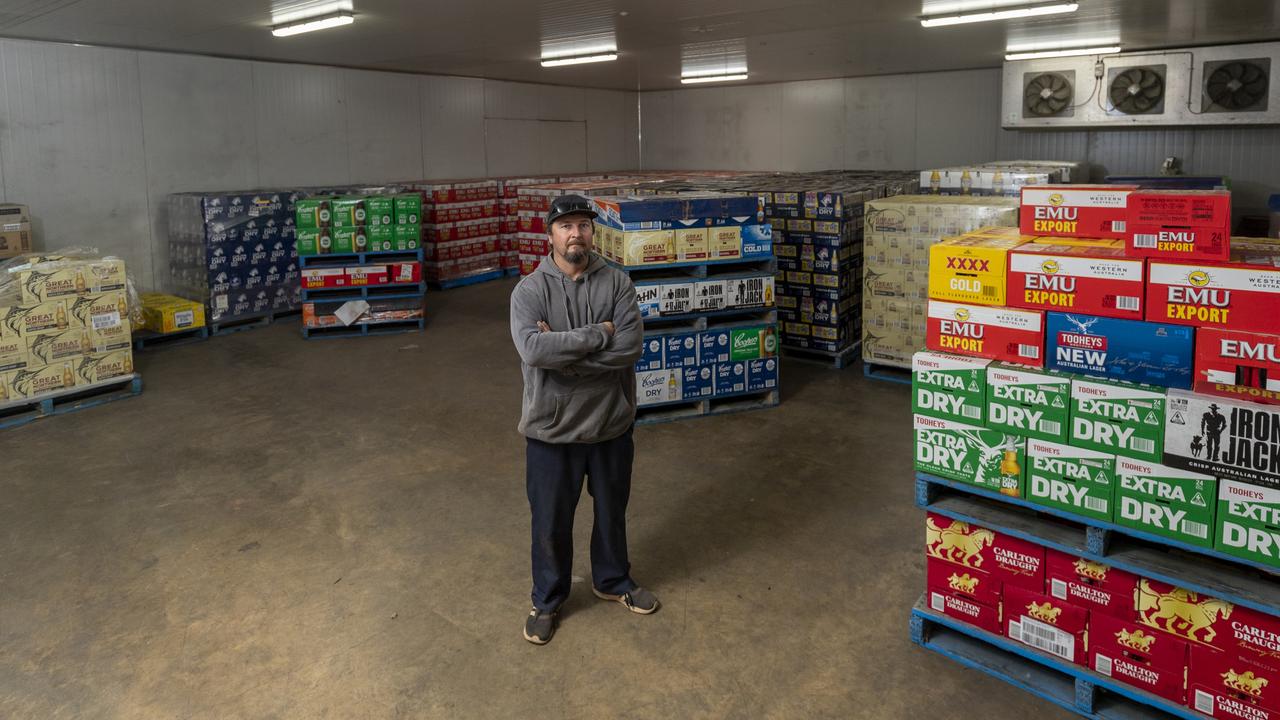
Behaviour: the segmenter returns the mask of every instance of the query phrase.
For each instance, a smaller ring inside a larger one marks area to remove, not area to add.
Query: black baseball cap
[[[593,219],[599,216],[591,201],[584,196],[573,194],[566,194],[557,198],[552,202],[545,219],[545,223],[549,233],[551,224],[561,217],[574,214],[587,215]]]

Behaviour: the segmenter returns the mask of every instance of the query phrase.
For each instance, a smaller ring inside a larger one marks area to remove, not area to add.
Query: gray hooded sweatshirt
[[[512,293],[510,317],[512,338],[522,361],[524,389],[519,431],[528,437],[550,443],[594,443],[618,438],[633,425],[636,409],[635,365],[643,351],[643,329],[635,288],[630,278],[592,253],[586,270],[576,281],[563,273],[548,254],[533,273],[521,280]],[[612,321],[617,329],[611,337],[601,323]],[[542,333],[536,323],[546,322],[552,331]]]

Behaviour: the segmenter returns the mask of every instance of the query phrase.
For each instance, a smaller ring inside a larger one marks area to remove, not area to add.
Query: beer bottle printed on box
[[[1012,497],[1023,497],[1024,442],[1018,436],[944,419],[916,415],[914,419],[915,439],[915,467],[919,471],[970,484]]]

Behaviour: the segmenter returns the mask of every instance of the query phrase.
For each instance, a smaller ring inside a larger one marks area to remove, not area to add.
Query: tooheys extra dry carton
[[[1280,240],[1256,239],[1233,239],[1231,262],[1226,264],[1197,264],[1189,262],[1149,261],[1148,268],[1146,319],[1152,321],[1265,333],[1276,332],[1276,307],[1280,305]]]
[[[1219,485],[1217,508],[1217,536],[1214,546],[1219,551],[1246,559],[1280,568],[1280,490],[1252,485],[1231,480],[1222,480]],[[1280,655],[1280,646],[1274,649]]]
[[[1192,645],[1190,649],[1190,661],[1187,673],[1188,704],[1198,712],[1209,717],[1228,720],[1275,720],[1280,717],[1280,673],[1274,665],[1232,652],[1218,652],[1208,648]]]
[[[919,350],[913,357],[913,413],[981,425],[985,424],[986,370],[991,361],[950,354]]]
[[[1252,333],[1214,328],[1205,328],[1197,331],[1197,338],[1193,388],[1194,392],[1242,399],[1269,404],[1280,404],[1280,335]]]
[[[1082,665],[1087,664],[1086,643],[1089,611],[1047,595],[1015,587],[1009,587],[1005,589],[1003,603],[1003,619],[1007,637],[1070,662]]]
[[[1143,260],[1126,257],[1122,248],[1109,247],[1103,248],[1042,244],[1037,242],[1020,246],[1009,253],[1007,305],[1015,307],[1083,313],[1089,315],[1141,320],[1145,286],[1145,270]]]
[[[1051,596],[1090,611],[1095,615],[1101,614],[1125,620],[1136,620],[1135,595],[1140,576],[1092,560],[1046,548],[1046,592]]]
[[[930,247],[929,297],[936,299],[962,303],[1003,306],[1006,302],[1008,257],[1011,250],[1030,241],[1030,237],[1022,237],[1014,228],[989,228],[961,236],[946,238]]]
[[[1110,239],[1124,239],[1126,235],[1127,197],[1137,186],[1113,185],[1099,186],[1077,185],[1026,186],[1022,189],[1020,223],[1022,233],[1028,235]]]
[[[1115,458],[1112,454],[1032,439],[1027,441],[1026,499],[1034,503],[1055,509],[1104,521],[1111,521],[1113,516],[1114,472]]]
[[[1179,390],[1170,390],[1166,414],[1164,463],[1171,466],[1273,488],[1280,488],[1280,406],[1269,405],[1196,394]]]
[[[915,441],[915,469],[1014,497],[1022,497],[1022,469],[1024,465],[1024,444],[1022,439],[1016,436],[954,421],[916,415],[914,419]]]
[[[986,427],[1026,437],[1065,443],[1069,432],[1069,423],[1071,380],[1068,376],[1032,370],[1014,365],[995,363],[988,367],[986,373]]]
[[[1215,501],[1218,491],[1218,481],[1213,477],[1154,463],[1118,457],[1117,464],[1116,512],[1114,522],[1120,525],[1203,547],[1213,547]]]
[[[937,351],[950,352],[1037,367],[1043,367],[1044,327],[1044,312],[977,305],[966,305],[930,300],[928,304],[926,326],[926,348]]]
[[[1179,705],[1186,704],[1185,675],[1188,661],[1189,645],[1182,639],[1141,625],[1132,619],[1124,620],[1097,613],[1090,616],[1089,653],[1089,667],[1100,674],[1154,694]]]
[[[1165,391],[1160,388],[1077,378],[1073,380],[1070,445],[1158,463],[1163,458],[1164,437]]]
[[[1142,383],[1164,387],[1190,388],[1194,361],[1194,328],[1176,325],[1051,312],[1046,318],[1046,366],[1052,369],[1127,382]]]

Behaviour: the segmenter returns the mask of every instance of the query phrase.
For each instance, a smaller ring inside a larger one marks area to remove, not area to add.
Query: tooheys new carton
[[[915,444],[915,468],[919,471],[970,484],[1013,497],[1022,497],[1022,482],[1024,462],[1024,443],[1020,437],[963,423],[920,415],[914,415]]]
[[[1126,239],[1127,197],[1138,186],[1124,185],[1091,186],[1087,185],[1043,185],[1023,187],[1021,197],[1020,228],[1022,233],[1028,235],[1110,239]]]
[[[1144,578],[1138,582],[1137,603],[1138,620],[1144,624],[1170,633],[1190,641],[1194,644],[1207,646],[1222,650],[1230,650],[1236,645],[1231,628],[1233,614],[1238,608],[1231,603],[1157,581]]]
[[[1114,472],[1115,457],[1110,454],[1030,438],[1027,443],[1026,499],[1036,504],[1103,521],[1111,521],[1113,516]]]
[[[1232,652],[1221,652],[1208,648],[1192,645],[1187,676],[1190,708],[1209,717],[1232,720],[1275,720],[1280,717],[1280,673],[1275,666]]]
[[[1086,644],[1089,612],[1085,609],[1041,593],[1037,593],[1017,587],[1006,587],[1004,591],[1003,608],[1005,635],[1012,639],[1076,664],[1083,665],[1087,663]]]
[[[1077,378],[1072,382],[1071,445],[1138,459],[1159,462],[1163,456],[1164,436],[1165,392],[1162,388],[1089,380]]]
[[[1088,315],[1143,320],[1142,305],[1145,293],[1145,267],[1141,259],[1126,258],[1122,248],[1102,248],[1030,243],[1013,249],[1009,256],[1007,305],[1030,309],[1076,312]]]
[[[929,300],[926,327],[926,347],[931,350],[955,353],[1039,367],[1043,367],[1044,327],[1044,312],[1038,311],[960,304]]]
[[[928,560],[941,562],[951,567],[982,574],[1003,587],[1015,586],[1039,592],[1045,587],[1045,548],[1009,535],[934,513],[926,513],[926,555]]]
[[[1276,307],[1280,306],[1280,240],[1256,239],[1233,239],[1231,261],[1222,265],[1150,260],[1148,264],[1146,319],[1151,321],[1264,333],[1274,332],[1276,327]]]
[[[1280,404],[1280,335],[1253,333],[1205,327],[1197,332],[1197,338],[1193,388],[1194,392],[1242,399],[1269,404]]]
[[[1187,699],[1185,677],[1188,662],[1189,644],[1182,639],[1141,625],[1130,618],[1126,620],[1095,613],[1090,616],[1089,646],[1089,667],[1098,673],[1141,689],[1183,706]]]
[[[1217,506],[1217,531],[1214,546],[1219,551],[1256,562],[1280,568],[1280,489],[1262,487],[1230,480],[1222,480],[1219,484]],[[1280,657],[1280,642],[1274,650]]]
[[[1228,259],[1231,222],[1231,194],[1227,191],[1143,189],[1130,193],[1127,202],[1127,227],[1126,250],[1131,256],[1170,259],[1224,261]]]
[[[985,400],[987,393],[987,367],[991,361],[950,354],[927,351],[919,351],[912,358],[913,413],[982,425],[986,423]]]
[[[1274,488],[1280,488],[1280,406],[1268,405],[1197,394],[1179,390],[1170,390],[1166,414],[1164,463],[1175,467]]]
[[[1030,241],[1030,237],[1022,237],[1014,228],[989,228],[957,237],[946,238],[930,247],[929,297],[936,299],[962,303],[1003,306],[1006,302],[1008,260],[1010,251]]]
[[[1214,477],[1149,462],[1117,457],[1117,476],[1115,522],[1120,525],[1204,547],[1213,547],[1214,519],[1218,482]]]
[[[1128,621],[1136,620],[1135,593],[1140,578],[1136,575],[1098,562],[1046,548],[1046,593],[1053,597],[1091,611],[1094,615],[1102,614]]]
[[[1046,315],[1046,366],[1052,369],[1120,381],[1140,383],[1165,387],[1191,388],[1195,330],[1184,326],[1051,312]]]
[[[986,427],[1023,436],[1065,444],[1069,431],[1069,416],[1071,397],[1071,377],[1059,374],[1035,371],[1022,367],[997,362],[988,367],[986,373]]]

